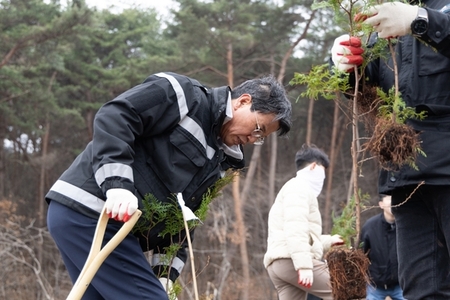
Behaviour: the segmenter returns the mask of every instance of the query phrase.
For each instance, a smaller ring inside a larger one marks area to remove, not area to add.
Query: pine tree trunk
[[[324,227],[324,232],[329,233],[331,230],[332,222],[331,218],[332,186],[334,169],[336,162],[337,154],[338,150],[336,146],[337,142],[337,136],[339,125],[339,105],[335,100],[334,105],[333,126],[332,130],[330,152],[329,151],[330,159],[330,164],[328,170],[327,180],[326,187],[326,193],[325,206],[323,215]],[[339,97],[339,94],[335,97]]]
[[[313,119],[312,121],[313,116],[314,106],[314,101],[316,101],[312,98],[310,98],[308,111],[307,120],[306,141],[305,139],[305,143],[308,145],[312,144],[311,143],[312,127]]]
[[[239,173],[236,173],[233,183],[233,197],[234,201],[236,222],[235,228],[238,237],[240,250],[243,281],[242,300],[248,300],[249,294],[250,278],[249,261],[246,240],[246,227],[243,216],[243,210],[242,203],[246,203],[242,200],[246,198],[245,191],[241,194],[239,189],[240,185],[239,182],[240,180]],[[233,48],[230,42],[227,47],[227,67],[228,83],[230,87],[233,87],[234,76],[233,75],[233,58],[232,54]],[[245,183],[251,182],[253,176],[247,174]]]

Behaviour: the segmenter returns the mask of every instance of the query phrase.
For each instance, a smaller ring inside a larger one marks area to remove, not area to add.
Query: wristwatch
[[[427,10],[419,6],[418,10],[418,14],[415,20],[412,21],[411,26],[411,31],[413,36],[420,37],[427,32],[428,28],[428,14]]]

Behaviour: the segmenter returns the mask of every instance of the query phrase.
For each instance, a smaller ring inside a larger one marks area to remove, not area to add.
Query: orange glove
[[[303,286],[307,288],[309,288],[312,286],[313,282],[313,271],[309,269],[305,269],[301,270],[298,270],[298,284]]]
[[[335,39],[333,46],[331,50],[332,54],[332,60],[334,64],[339,70],[347,72],[352,72],[355,66],[359,66],[363,63],[363,59],[362,54],[364,50],[361,46],[361,40],[357,37],[351,37],[346,34]]]
[[[336,246],[345,244],[344,243],[344,241],[340,235],[336,234],[332,236],[331,237],[331,246]]]
[[[138,201],[135,195],[129,191],[125,189],[119,188],[114,188],[107,190],[106,195],[107,199],[105,203],[106,208],[106,212],[110,218],[112,218],[118,221],[127,222],[131,217],[138,207]]]

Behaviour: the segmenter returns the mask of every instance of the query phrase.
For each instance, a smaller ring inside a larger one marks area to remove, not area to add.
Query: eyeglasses
[[[263,136],[263,132],[260,127],[257,116],[256,112],[255,111],[255,116],[257,127],[251,132],[251,136],[255,138],[256,138],[256,141],[252,144],[257,145],[263,145],[265,137]]]

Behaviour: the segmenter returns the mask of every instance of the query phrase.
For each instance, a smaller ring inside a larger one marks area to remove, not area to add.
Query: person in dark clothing
[[[315,296],[311,294],[308,294],[307,296],[307,300],[322,300],[322,298]]]
[[[142,83],[123,93],[101,107],[95,116],[93,139],[50,189],[46,196],[49,205],[47,217],[48,228],[61,254],[71,279],[75,282],[87,258],[100,212],[106,207],[106,211],[111,219],[106,229],[105,243],[111,238],[138,208],[145,214],[143,199],[149,196],[164,204],[173,201],[174,195],[182,194],[186,207],[195,212],[202,205],[203,196],[225,173],[227,169],[240,169],[244,167],[243,145],[251,143],[261,145],[266,137],[272,133],[287,134],[291,127],[291,104],[287,98],[285,90],[273,76],[247,80],[232,90],[227,86],[215,88],[206,87],[194,79],[178,74],[166,72],[151,75]],[[165,221],[148,220],[148,231],[131,234],[107,257],[86,291],[83,299],[168,299],[166,291],[183,270],[187,257],[184,227],[175,235],[167,234],[161,235],[166,225]],[[166,249],[173,243],[182,244],[175,257],[166,256]],[[153,251],[153,258],[150,264],[144,255],[145,251]],[[163,274],[162,269],[168,269],[168,273]],[[161,274],[166,277],[158,279]]]
[[[398,84],[399,94],[407,107],[415,108],[416,112],[426,112],[425,119],[409,119],[405,122],[419,134],[420,145],[425,155],[419,154],[415,162],[417,168],[406,165],[381,171],[379,179],[379,193],[392,195],[392,211],[396,220],[399,279],[405,298],[409,300],[446,300],[450,299],[450,145],[450,2],[446,0],[422,0],[410,4],[399,2],[389,2],[365,8],[357,19],[373,27],[375,39],[370,39],[376,43],[382,39],[392,39],[395,54],[393,58],[388,49],[379,58],[368,61],[364,73],[365,86],[380,88],[386,94]],[[364,57],[370,57],[371,48],[367,47],[364,56],[361,51],[361,43],[354,42],[357,37],[350,37],[336,39],[332,49],[332,59],[337,68],[343,71],[348,71],[361,64]]]
[[[362,228],[360,240],[364,251],[367,255],[371,263],[369,266],[369,273],[372,284],[368,285],[367,290],[366,300],[384,300],[388,296],[393,300],[404,300],[402,290],[399,284],[398,277],[398,264],[397,255],[395,219],[391,211],[391,196],[387,195],[380,195],[379,205],[383,212],[368,219]]]

